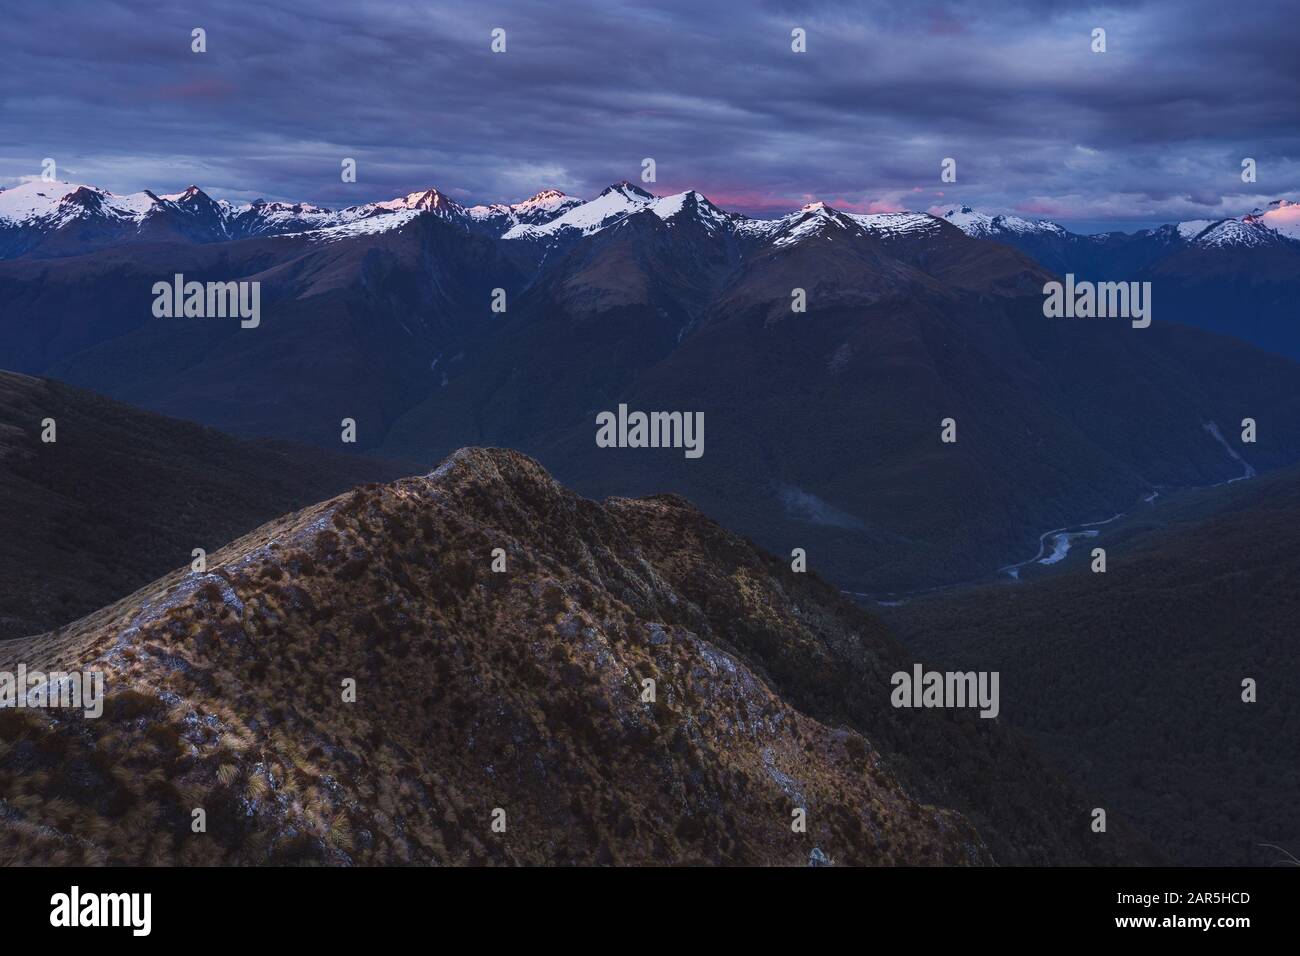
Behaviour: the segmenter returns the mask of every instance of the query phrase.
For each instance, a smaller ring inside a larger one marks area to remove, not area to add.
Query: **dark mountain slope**
[[[397,420],[385,441],[385,449],[412,448],[436,458],[464,444],[497,444],[529,448],[554,428],[589,417],[587,412],[612,400],[645,370],[673,353],[690,329],[705,318],[720,288],[740,260],[738,249],[731,240],[710,234],[698,220],[681,214],[668,223],[647,210],[587,239],[563,243],[525,294],[502,316],[493,336],[470,343],[439,386]]]
[[[573,396],[569,426],[549,433],[519,426],[544,390],[530,383],[527,356],[548,354],[543,336],[522,332],[518,350],[494,357],[513,371],[494,376],[465,376],[474,397],[445,407],[437,397],[398,423],[387,447],[408,453],[470,421],[482,440],[505,440],[534,451],[570,483],[587,494],[676,492],[778,553],[807,546],[818,569],[849,589],[876,592],[972,579],[1017,559],[1050,527],[1109,517],[1160,487],[1210,484],[1239,475],[1242,467],[1204,428],[1212,422],[1234,443],[1244,416],[1268,422],[1268,440],[1240,451],[1257,469],[1285,465],[1300,458],[1300,366],[1238,343],[1163,323],[1135,330],[1122,320],[1046,319],[1038,296],[956,290],[900,262],[837,236],[811,239],[754,257],[669,355],[643,368],[622,366],[620,389],[588,387],[584,369],[601,356],[565,350],[558,374]],[[600,449],[595,443],[595,414],[622,402],[634,410],[703,410],[707,424],[705,457],[688,461],[679,450]],[[567,313],[554,303],[541,318],[518,318],[521,330],[564,326]],[[809,291],[808,313],[791,313],[789,290],[798,283]],[[940,422],[949,416],[957,420],[957,443],[940,443]],[[1022,266],[1025,281],[1037,282],[1033,266]]]
[[[1108,549],[1108,570],[1098,575],[1076,560],[1075,569],[1026,583],[945,592],[914,599],[888,614],[917,655],[941,657],[960,666],[1002,670],[1006,720],[1031,732],[1076,780],[1086,781],[1103,795],[1107,807],[1151,835],[1161,850],[1180,863],[1225,865],[1268,864],[1282,858],[1268,843],[1296,852],[1300,831],[1294,796],[1300,786],[1300,725],[1295,704],[1300,685],[1295,629],[1300,617],[1300,470],[1289,470],[1182,497],[1139,512],[1123,527],[1095,541]],[[1258,682],[1258,703],[1243,703],[1241,681],[1250,676]]]
[[[1244,242],[1193,241],[1192,234],[1180,235],[1179,226],[1167,225],[1131,234],[1077,235],[1060,228],[1020,230],[996,229],[987,232],[985,242],[1005,243],[1025,253],[1055,275],[1073,274],[1079,279],[1094,281],[1151,282],[1155,321],[1183,323],[1243,340],[1300,361],[1300,323],[1297,319],[1300,296],[1300,242],[1275,235],[1272,230],[1244,228]],[[1227,227],[1239,226],[1229,219]]]
[[[1186,248],[1156,262],[1136,277],[1151,282],[1161,310],[1180,321],[1250,341],[1300,361],[1300,240],[1248,248]]]
[[[978,863],[990,860],[981,838],[960,815],[916,802],[909,787],[950,794],[988,816],[984,837],[1005,862],[1122,859],[1131,837],[1087,835],[1085,804],[1069,796],[1014,737],[972,713],[897,712],[888,707],[888,673],[907,658],[876,623],[812,577],[793,575],[675,498],[587,502],[562,489],[533,462],[515,453],[472,450],[456,453],[428,476],[361,489],[272,523],[217,553],[207,575],[176,573],[65,630],[4,646],[1,663],[104,667],[110,696],[103,719],[52,719],[39,712],[9,712],[0,723],[0,794],[11,809],[0,822],[0,848],[9,862],[48,856],[60,862],[806,863],[816,850],[840,863]],[[808,809],[807,834],[790,830],[793,807]],[[195,806],[207,810],[207,833],[190,831]],[[341,682],[356,679],[356,703],[341,701]],[[506,551],[507,570],[491,571],[493,548]],[[644,678],[656,680],[656,701],[642,701]],[[782,694],[807,702],[811,717],[793,710]],[[505,811],[506,832],[491,829],[495,807]]]
[[[72,621],[119,598],[169,570],[189,564],[194,547],[210,552],[274,516],[354,485],[400,473],[400,466],[278,442],[241,442],[204,427],[149,414],[84,391],[53,382],[0,371],[0,581],[0,638],[31,634]],[[55,418],[57,442],[41,442],[42,420]]]
[[[0,263],[0,301],[6,301],[6,338],[0,346],[0,363],[20,371],[49,375],[163,413],[201,421],[244,436],[269,436],[336,445],[343,416],[358,421],[358,448],[376,446],[395,417],[428,391],[463,344],[490,331],[492,288],[519,289],[523,279],[486,238],[470,236],[435,216],[423,216],[392,232],[328,241],[307,237],[267,238],[210,245],[112,249],[85,257]],[[176,272],[189,281],[260,281],[261,324],[242,329],[237,318],[154,318],[152,284],[170,280]]]

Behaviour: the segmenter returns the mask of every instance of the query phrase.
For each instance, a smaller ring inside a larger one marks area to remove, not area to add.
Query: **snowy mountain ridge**
[[[1066,240],[1082,239],[1051,220],[1031,221],[1011,214],[990,215],[966,206],[952,208],[941,216],[909,211],[865,214],[842,212],[823,202],[812,202],[780,218],[760,219],[723,211],[696,189],[659,197],[628,181],[618,182],[588,201],[548,188],[520,202],[463,205],[433,187],[383,201],[364,203],[336,210],[305,203],[257,200],[240,204],[213,199],[193,184],[180,193],[161,194],[148,190],[119,196],[94,186],[65,182],[32,181],[0,191],[0,235],[22,230],[42,237],[72,227],[96,226],[128,235],[164,236],[177,232],[198,242],[273,236],[297,236],[325,241],[398,230],[424,213],[494,238],[544,245],[593,235],[640,213],[651,213],[670,226],[691,217],[709,233],[788,246],[815,236],[860,233],[887,240],[914,239],[938,234],[950,226],[975,239],[1029,240],[1038,237]],[[1300,241],[1300,203],[1281,198],[1238,219],[1188,220],[1156,230],[1171,241],[1203,248],[1247,248]]]

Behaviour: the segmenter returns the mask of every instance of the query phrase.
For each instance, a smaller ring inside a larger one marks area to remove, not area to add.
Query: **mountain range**
[[[123,196],[96,187],[58,182],[34,181],[0,192],[0,258],[65,255],[118,243],[164,241],[217,242],[349,227],[356,233],[396,228],[420,212],[451,219],[489,234],[501,235],[513,227],[542,223],[582,203],[555,190],[545,190],[519,204],[464,207],[432,188],[384,202],[368,203],[336,211],[308,204],[258,201],[236,205],[224,200],[214,200],[193,184],[177,194],[158,194],[148,190]]]
[[[972,236],[1002,242],[1023,251],[1054,273],[1070,273],[1086,281],[1149,281],[1163,311],[1177,317],[1177,321],[1244,339],[1293,358],[1300,358],[1300,324],[1294,320],[1300,283],[1300,203],[1281,198],[1238,218],[1187,221],[1133,233],[1075,234],[1048,220],[1030,221],[1014,216],[989,216],[965,207],[950,209],[943,217]]]
[[[1278,237],[1252,246],[1204,245],[1219,226],[1104,240],[955,211],[950,218],[922,213],[851,214],[816,202],[777,220],[755,220],[722,211],[696,191],[660,198],[625,182],[584,203],[549,191],[516,205],[463,207],[435,189],[339,212],[255,203],[242,208],[212,201],[199,191],[118,198],[96,190],[31,183],[0,194],[10,258],[0,264],[0,297],[7,305],[0,367],[56,378],[153,411],[209,424],[245,437],[271,437],[428,462],[468,445],[502,445],[535,455],[576,490],[587,495],[681,493],[726,525],[780,554],[803,546],[818,570],[847,589],[877,594],[977,578],[1029,554],[1046,528],[1109,516],[1160,489],[1213,484],[1239,475],[1242,460],[1261,472],[1300,460],[1300,380],[1294,360],[1232,337],[1205,332],[1199,305],[1180,307],[1198,281],[1237,291],[1240,317],[1257,311],[1271,335],[1288,335],[1300,249],[1271,209],[1242,226]],[[1057,275],[1045,250],[1048,239],[1063,249],[1113,249],[1115,262],[1135,263],[1163,242],[1167,253],[1120,270],[1125,280],[1154,274],[1153,327],[1135,331],[1124,320],[1044,319],[1041,289]],[[664,449],[604,449],[595,444],[595,416],[618,407],[704,413],[708,452],[696,462]],[[178,273],[197,281],[258,281],[264,317],[256,330],[223,319],[155,319],[151,288]],[[1246,417],[1260,422],[1260,440],[1246,447],[1237,438]],[[356,422],[356,445],[339,443],[343,419]],[[956,420],[957,442],[940,442],[941,421]],[[794,290],[804,290],[806,312],[792,308]]]
[[[563,235],[588,235],[644,209],[669,220],[683,210],[694,211],[717,229],[786,243],[798,239],[797,227],[815,210],[835,211],[816,201],[793,213],[774,219],[756,219],[720,210],[695,190],[659,198],[627,181],[610,186],[591,202],[548,188],[519,203],[463,205],[433,187],[386,201],[363,203],[336,211],[310,204],[260,200],[241,204],[211,198],[194,184],[174,195],[147,191],[119,196],[97,187],[57,181],[34,180],[0,191],[0,258],[64,255],[121,242],[181,239],[198,243],[331,230],[320,239],[400,228],[416,214],[427,213],[494,237],[532,242],[553,240]],[[935,228],[931,220],[941,218],[971,236],[1017,244],[1035,242],[1045,257],[1054,240],[1059,250],[1070,246],[1090,248],[1094,253],[1120,244],[1152,240],[1150,247],[1255,248],[1300,242],[1300,203],[1280,198],[1239,218],[1185,221],[1135,233],[1074,234],[1051,220],[1029,220],[1013,215],[986,215],[967,206],[950,209],[940,217],[925,212],[835,213],[838,222],[881,234],[922,231]]]
[[[0,671],[17,665],[105,668],[112,690],[102,722],[0,711],[0,862],[131,863],[1005,863],[1260,862],[1258,843],[1293,840],[1289,774],[1271,766],[1293,723],[1274,695],[1250,711],[1236,704],[1238,672],[1265,675],[1270,696],[1291,683],[1287,652],[1300,429],[1300,370],[1290,349],[1299,246],[1286,200],[1242,218],[1084,237],[1051,223],[974,212],[853,214],[817,202],[770,221],[727,213],[693,190],[664,198],[620,182],[587,203],[550,189],[516,205],[464,206],[434,189],[338,211],[298,204],[217,202],[198,190],[119,197],[88,186],[31,183],[0,193],[0,303],[0,465],[4,487]],[[918,660],[1002,673],[1005,717],[891,708],[888,676]],[[1044,317],[1043,285],[1069,272],[1080,280],[1151,281],[1154,323]],[[260,283],[262,321],[155,317],[152,288],[180,272],[186,280]],[[598,445],[596,416],[619,407],[702,415],[705,453]],[[1110,571],[1094,575],[1078,550],[1013,582],[998,570],[1030,558],[1051,529],[1109,520]],[[1218,730],[1202,732],[1179,706],[1207,699]],[[189,836],[192,808],[205,807],[213,840]],[[1088,809],[1111,812],[1108,835],[1088,830]],[[806,835],[788,826],[796,806],[811,809]],[[339,698],[344,678],[357,680],[359,704]],[[659,701],[641,700],[643,676],[658,682]],[[206,569],[190,570],[192,547],[208,549]]]

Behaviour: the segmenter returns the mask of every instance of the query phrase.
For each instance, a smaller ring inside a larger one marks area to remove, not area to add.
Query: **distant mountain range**
[[[965,206],[952,208],[939,217],[921,211],[854,215],[815,202],[778,219],[755,219],[723,211],[695,190],[659,198],[628,182],[614,184],[588,202],[548,188],[519,203],[464,206],[433,187],[393,199],[332,210],[308,204],[258,201],[239,205],[212,199],[195,185],[173,195],[144,191],[119,197],[97,187],[69,183],[32,181],[0,192],[0,259],[72,256],[123,244],[216,243],[275,236],[304,236],[315,242],[332,242],[401,230],[419,216],[440,218],[475,236],[501,241],[501,253],[528,274],[555,252],[642,212],[672,223],[688,216],[703,224],[716,240],[748,249],[794,243],[827,229],[872,235],[886,242],[940,234],[946,222],[973,238],[1004,243],[1024,252],[1049,271],[1095,281],[1152,281],[1162,314],[1179,322],[1228,334],[1300,359],[1300,323],[1278,318],[1293,314],[1300,291],[1300,203],[1282,198],[1238,218],[1185,221],[1134,233],[1076,234],[1049,220],[1029,220],[1013,215],[989,215]]]
[[[498,236],[512,228],[545,222],[582,203],[555,190],[545,190],[528,200],[512,205],[463,207],[433,188],[388,201],[364,204],[335,211],[307,204],[258,201],[240,205],[213,199],[193,184],[180,193],[160,195],[148,190],[122,197],[92,186],[39,181],[0,191],[0,257],[66,255],[123,242],[173,241],[214,242],[333,229],[332,236],[398,228],[420,212],[455,220]]]
[[[320,231],[322,239],[398,229],[420,212],[438,216],[484,234],[512,240],[546,241],[569,235],[589,235],[639,211],[650,210],[667,221],[684,210],[694,211],[717,229],[775,241],[796,241],[809,214],[826,216],[840,224],[882,234],[933,230],[937,216],[919,212],[868,214],[838,213],[819,201],[781,218],[760,220],[722,211],[695,190],[660,198],[626,181],[607,188],[590,202],[548,188],[519,203],[464,206],[432,187],[387,201],[366,203],[337,210],[301,203],[256,201],[240,205],[212,199],[194,184],[176,195],[148,191],[118,196],[97,187],[63,182],[34,181],[0,191],[0,259],[27,255],[62,255],[118,242],[182,238],[199,243]],[[1061,244],[1091,244],[1094,248],[1150,238],[1160,242],[1206,248],[1258,247],[1300,241],[1300,203],[1279,199],[1238,219],[1186,221],[1132,234],[1077,235],[1049,220],[1030,221],[1013,215],[987,215],[965,206],[949,210],[941,218],[973,237],[1012,242],[1059,240]]]
[[[1012,215],[988,215],[964,206],[948,210],[942,217],[973,237],[1006,240],[1023,237],[1056,238],[1072,243],[1087,242],[1099,247],[1129,238],[1158,237],[1166,241],[1179,240],[1191,245],[1210,248],[1249,247],[1275,244],[1289,240],[1300,240],[1300,203],[1279,199],[1238,219],[1198,220],[1181,222],[1131,234],[1116,232],[1088,235],[1073,234],[1052,220],[1028,220]]]
[[[1236,219],[1186,221],[1136,233],[1075,234],[1050,221],[1031,222],[1014,216],[988,216],[965,207],[949,210],[943,217],[974,237],[1002,242],[1022,251],[1053,272],[1094,281],[1150,281],[1159,311],[1175,320],[1240,338],[1300,359],[1300,322],[1296,321],[1300,290],[1300,204],[1283,198]]]
[[[974,578],[1026,555],[1047,528],[1107,517],[1161,488],[1209,484],[1237,476],[1242,466],[1206,429],[1212,423],[1251,466],[1264,471],[1300,460],[1300,374],[1294,361],[1241,341],[1292,337],[1300,243],[1275,228],[1289,204],[1240,224],[1278,239],[1247,246],[1202,243],[1226,225],[1103,239],[971,212],[850,214],[816,202],[777,219],[757,220],[724,212],[696,191],[658,198],[630,183],[616,183],[587,203],[549,191],[513,206],[461,206],[435,189],[339,212],[261,203],[238,207],[210,200],[200,191],[115,198],[96,189],[33,183],[0,193],[8,260],[0,262],[0,300],[6,305],[0,367],[54,377],[157,412],[211,424],[244,436],[285,438],[430,462],[464,445],[502,445],[535,454],[577,490],[594,495],[675,491],[778,553],[805,546],[819,570],[846,588],[874,594]],[[1153,281],[1153,326],[1137,331],[1121,320],[1044,319],[1042,288],[1066,265],[1079,275]],[[698,462],[667,450],[598,448],[595,415],[623,403],[634,409],[703,412],[708,450]],[[178,273],[197,281],[259,281],[264,317],[256,330],[225,319],[155,319],[151,288]],[[1246,416],[1260,422],[1260,441],[1244,447],[1236,437]],[[339,444],[343,418],[357,421],[357,445]],[[957,419],[958,443],[940,443],[940,422]],[[1238,337],[1210,335],[1182,323],[1226,327]],[[792,310],[793,291],[804,290],[806,312]],[[1205,311],[1228,296],[1232,311]]]

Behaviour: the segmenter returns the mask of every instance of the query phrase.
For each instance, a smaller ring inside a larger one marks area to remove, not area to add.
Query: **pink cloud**
[[[886,201],[876,200],[852,200],[841,196],[839,197],[809,197],[805,202],[821,201],[834,209],[842,211],[861,214],[898,211],[902,208]]]
[[[1032,215],[1055,217],[1070,217],[1069,211],[1059,204],[1050,201],[1038,200],[1031,200],[1017,204],[1013,207],[1016,212]]]
[[[745,209],[753,212],[766,213],[785,213],[797,209],[811,200],[811,198],[779,196],[769,193],[732,187],[704,188],[696,186],[683,188],[694,188],[716,205],[724,209]],[[682,190],[666,188],[654,190],[661,195],[665,195]]]
[[[926,12],[928,17],[926,32],[933,36],[948,36],[964,34],[966,30],[965,24],[954,16],[948,11],[941,8],[932,8]]]

